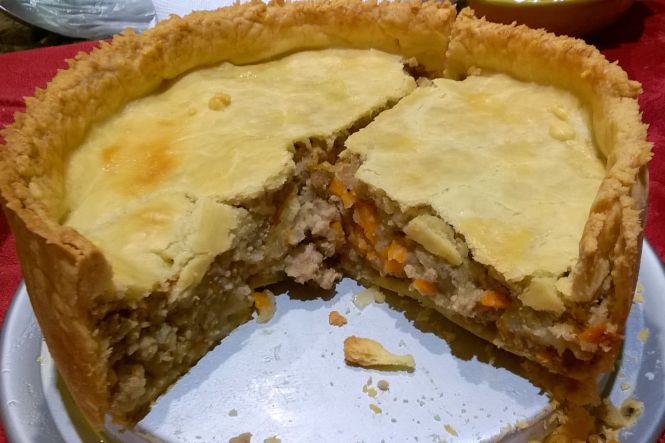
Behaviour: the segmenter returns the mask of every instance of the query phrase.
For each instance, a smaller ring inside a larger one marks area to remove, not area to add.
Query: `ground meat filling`
[[[327,168],[334,159],[342,144],[329,141],[314,140],[304,146],[300,145],[296,157],[298,158],[296,179],[299,183],[299,191],[281,212],[282,235],[289,251],[284,260],[284,272],[298,283],[313,282],[325,289],[331,289],[341,277],[341,273],[336,269],[336,258],[338,247],[344,243],[343,232],[334,229],[340,223],[341,217],[336,207],[322,192],[321,170]]]

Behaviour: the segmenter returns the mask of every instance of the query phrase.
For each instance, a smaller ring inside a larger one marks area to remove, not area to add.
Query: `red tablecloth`
[[[588,40],[599,47],[609,60],[618,62],[630,76],[643,84],[644,92],[640,99],[644,120],[650,124],[649,138],[655,145],[655,156],[650,165],[650,182],[649,211],[646,236],[661,258],[665,258],[665,123],[663,116],[665,108],[665,2],[657,0],[647,0],[634,4],[619,22]],[[73,57],[80,50],[90,50],[95,44],[88,42],[79,44],[12,53],[0,56],[0,126],[12,122],[14,113],[23,109],[23,97],[32,95],[35,87],[43,87],[59,68],[66,68],[65,59]],[[4,217],[0,213],[0,325],[4,317],[5,312],[21,278],[20,270],[15,254],[13,239]],[[0,443],[7,442],[0,426]],[[659,443],[665,443],[664,435]]]

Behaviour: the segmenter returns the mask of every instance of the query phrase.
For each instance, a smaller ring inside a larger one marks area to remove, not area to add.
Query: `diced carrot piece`
[[[407,257],[408,251],[400,242],[396,240],[392,240],[387,250],[387,260],[394,261],[400,264],[405,263]]]
[[[333,194],[340,198],[345,208],[349,208],[354,205],[357,199],[355,194],[352,190],[348,189],[344,183],[338,178],[334,177],[331,181],[328,187],[329,191]]]
[[[376,238],[377,218],[375,208],[370,204],[363,201],[357,201],[355,212],[358,224],[361,226],[367,238],[373,246],[376,242]]]
[[[253,292],[251,296],[255,307],[260,310],[268,307],[272,305],[272,301],[270,296],[264,292]]]
[[[384,272],[391,274],[399,274],[403,272],[408,252],[408,251],[399,240],[392,240],[389,246],[383,250],[381,250],[379,254],[384,261]]]
[[[250,297],[253,304],[257,311],[258,315],[256,319],[257,323],[267,323],[274,315],[276,310],[276,306],[274,294],[268,290],[261,292],[252,292]]]
[[[393,274],[400,274],[404,269],[404,264],[394,260],[386,260],[384,263],[384,270],[386,273]]]
[[[436,294],[436,287],[434,283],[423,279],[413,279],[413,287],[422,295],[426,295],[431,296]]]
[[[592,325],[579,334],[580,340],[592,343],[598,344],[602,342],[605,337],[606,327],[606,322],[602,321],[593,325]]]
[[[480,303],[482,306],[494,309],[505,309],[509,307],[511,303],[510,299],[505,295],[499,292],[491,290],[486,290],[483,294],[480,299]]]
[[[355,224],[352,224],[348,237],[349,240],[358,250],[366,252],[366,251],[370,250],[370,247],[366,240],[361,227]]]

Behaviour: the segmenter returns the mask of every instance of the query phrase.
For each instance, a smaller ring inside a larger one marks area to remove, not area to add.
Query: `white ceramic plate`
[[[110,425],[107,434],[122,442],[227,442],[232,436],[251,431],[255,443],[276,435],[284,442],[432,442],[525,441],[542,430],[544,419],[549,413],[547,397],[533,384],[518,374],[516,361],[434,315],[430,318],[409,301],[392,295],[386,304],[372,304],[361,310],[353,304],[352,295],[362,289],[347,278],[338,285],[336,293],[324,294],[313,289],[291,287],[277,298],[277,314],[264,326],[251,321],[236,329],[163,396],[133,432],[123,432]],[[19,290],[8,313],[0,343],[0,408],[11,443],[46,442],[85,442],[101,440],[87,428],[58,379],[23,286]],[[640,277],[644,302],[634,304],[627,326],[626,340],[618,371],[610,377],[605,391],[616,406],[628,398],[641,400],[646,408],[633,427],[621,431],[624,443],[655,442],[665,426],[665,377],[663,367],[665,352],[665,273],[654,252],[645,242]],[[346,366],[343,359],[342,342],[349,334],[377,339],[393,352],[413,354],[417,367],[414,372],[383,372]],[[391,388],[372,397],[362,391],[370,376],[374,389],[381,378],[389,382]],[[327,316],[333,308],[346,316],[349,324],[340,328],[329,326]],[[641,341],[638,332],[649,329],[649,339]],[[379,406],[381,413],[372,412],[369,404]],[[518,429],[525,423],[532,424],[526,429]]]

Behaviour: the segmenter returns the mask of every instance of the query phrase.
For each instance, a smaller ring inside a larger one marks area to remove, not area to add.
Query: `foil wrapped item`
[[[151,0],[0,0],[0,8],[19,19],[33,25],[65,36],[86,39],[100,39],[108,37],[130,27],[139,32],[151,26],[156,22],[155,9]]]

